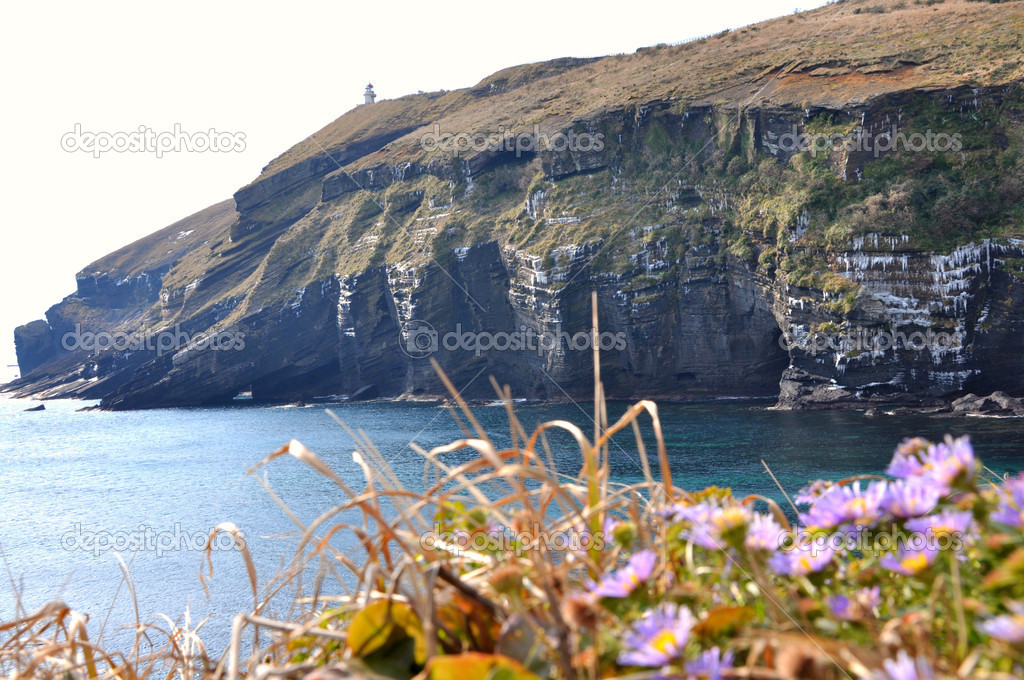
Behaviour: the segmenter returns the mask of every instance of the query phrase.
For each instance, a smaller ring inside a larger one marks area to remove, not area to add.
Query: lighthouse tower
[[[364,104],[374,104],[376,96],[373,87],[372,83],[368,83],[364,92]]]

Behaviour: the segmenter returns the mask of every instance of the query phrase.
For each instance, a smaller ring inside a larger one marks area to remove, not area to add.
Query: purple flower
[[[972,481],[976,471],[977,463],[968,437],[964,436],[954,440],[947,436],[944,442],[931,445],[924,451],[920,445],[898,448],[886,472],[894,477],[906,479],[917,477],[931,484],[942,493],[946,493],[958,482],[968,483]]]
[[[832,529],[844,523],[852,523],[863,526],[873,526],[885,514],[882,505],[886,492],[887,482],[871,482],[862,492],[859,480],[849,485],[833,487],[819,497],[808,512],[800,516],[801,521],[810,532]]]
[[[695,619],[687,607],[666,601],[636,622],[625,638],[626,651],[622,652],[618,659],[619,664],[630,666],[658,667],[666,665],[681,656],[689,638]]]
[[[655,511],[655,514],[668,520],[676,520],[680,519],[687,509],[694,506],[675,503],[674,504],[663,507]]]
[[[919,437],[904,439],[894,452],[894,456],[887,470],[887,474],[900,478],[916,474],[920,467],[920,457],[926,453],[931,443]]]
[[[849,621],[860,618],[853,613],[853,604],[848,596],[841,594],[831,595],[826,597],[826,602],[832,613],[837,619]]]
[[[858,603],[866,607],[867,609],[872,610],[878,607],[881,601],[880,594],[880,586],[877,585],[870,588],[865,587],[860,589],[856,592],[856,599]]]
[[[723,655],[718,645],[703,652],[695,659],[686,662],[685,669],[688,675],[688,680],[722,680],[722,671],[732,667],[734,655],[732,650],[727,650]]]
[[[900,518],[909,518],[927,514],[936,506],[941,495],[940,490],[918,478],[912,477],[907,479],[900,479],[889,484],[883,501],[883,505],[887,511]]]
[[[903,547],[896,554],[890,553],[883,556],[880,561],[880,566],[904,575],[915,576],[926,570],[934,561],[938,552],[936,546],[927,546],[920,550]]]
[[[834,549],[829,544],[819,545],[812,544],[799,544],[791,550],[776,553],[768,562],[777,573],[788,575],[805,575],[821,571],[830,563],[835,554]]]
[[[991,516],[992,520],[1011,527],[1020,528],[1024,527],[1024,475],[1007,481],[1000,490],[1000,499],[998,508]]]
[[[719,506],[717,501],[709,500],[705,500],[698,503],[690,504],[675,504],[667,508],[663,511],[663,515],[668,519],[675,521],[707,522],[712,514]]]
[[[1003,641],[1015,644],[1024,642],[1024,603],[1016,602],[1010,602],[1007,606],[1014,613],[997,616],[984,622],[979,625],[980,630],[990,636]]]
[[[690,522],[691,526],[682,532],[681,537],[709,550],[723,550],[725,546],[717,537],[711,526],[712,517],[720,508],[719,504],[709,501],[704,501],[700,503],[688,506],[680,506],[676,512],[675,519]]]
[[[752,517],[751,511],[745,507],[734,503],[723,505],[716,501],[703,501],[697,504],[676,506],[670,510],[674,519],[690,522],[690,526],[680,533],[681,537],[709,550],[722,550],[728,545],[723,536],[736,531],[742,531]]]
[[[821,501],[839,502],[839,511],[844,521],[871,526],[881,519],[884,512],[881,506],[886,493],[887,481],[872,481],[862,493],[859,480],[852,484],[840,487],[836,492],[826,497]]]
[[[827,492],[833,487],[833,483],[819,479],[800,489],[794,499],[797,504],[811,504]]]
[[[746,548],[752,550],[764,550],[773,551],[779,549],[785,530],[770,515],[759,513],[754,513],[750,520],[744,542]]]
[[[650,550],[643,550],[632,556],[625,567],[603,576],[599,583],[591,585],[591,592],[597,598],[605,597],[623,598],[630,595],[641,583],[649,578],[653,572],[657,556],[655,552]]]
[[[896,660],[888,659],[883,661],[884,671],[875,671],[871,677],[876,680],[934,680],[934,671],[925,657],[911,658],[905,650],[900,650]]]
[[[886,472],[890,475],[898,478],[903,478],[916,475],[920,472],[920,459],[926,454],[932,443],[920,437],[909,439],[904,439],[896,449]]]
[[[878,585],[871,588],[861,588],[851,597],[842,594],[830,595],[825,599],[833,615],[839,620],[852,621],[861,619],[874,610],[880,603],[880,589]]]
[[[831,501],[838,490],[838,486],[834,488],[818,499],[807,513],[803,513],[799,515],[800,522],[808,532],[814,533],[820,531],[826,531],[838,527],[844,520],[844,516],[837,503]]]
[[[910,520],[906,523],[907,528],[913,531],[926,533],[929,538],[943,536],[941,537],[963,538],[973,519],[971,511],[963,511],[947,510],[937,514]]]
[[[977,467],[977,462],[968,437],[964,435],[954,440],[947,436],[945,442],[930,448],[925,464],[932,463],[935,467],[934,471],[930,472],[930,476],[939,481],[951,486],[956,482],[961,480],[967,483],[973,482]]]

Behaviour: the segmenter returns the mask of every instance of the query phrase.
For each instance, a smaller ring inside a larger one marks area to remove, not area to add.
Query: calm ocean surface
[[[230,616],[253,606],[241,556],[232,551],[215,551],[208,599],[198,578],[202,554],[187,546],[222,520],[238,524],[256,560],[262,586],[291,555],[295,545],[294,526],[256,481],[244,472],[294,437],[316,452],[353,487],[362,488],[362,473],[351,457],[353,442],[320,405],[304,407],[239,406],[112,413],[76,411],[83,402],[47,401],[45,412],[23,412],[35,402],[0,400],[0,621],[15,616],[15,591],[20,592],[25,609],[34,610],[55,597],[90,615],[95,626],[109,616],[105,636],[113,642],[124,638],[117,628],[135,619],[114,551],[98,553],[80,548],[88,532],[151,532],[177,542],[173,550],[125,552],[143,621],[160,612],[175,618],[189,607],[194,620],[210,615],[203,637],[217,654],[227,642]],[[859,412],[790,413],[767,410],[768,402],[724,402],[664,406],[660,408],[675,482],[683,487],[730,486],[738,494],[780,495],[759,462],[763,457],[789,492],[818,477],[836,478],[859,473],[882,473],[899,439],[911,435],[970,434],[984,463],[999,473],[1024,470],[1024,420],[998,419],[945,420],[915,416],[868,418]],[[446,410],[426,403],[360,403],[329,406],[349,426],[365,431],[407,486],[422,488],[422,460],[408,447],[411,440],[427,450],[461,436]],[[267,482],[306,524],[344,498],[331,483],[289,456],[265,467]],[[516,409],[527,430],[548,419],[568,419],[591,433],[590,406],[528,404]],[[626,431],[613,447],[613,478],[625,482],[642,480],[631,431]],[[502,407],[479,407],[475,413],[499,445],[508,442],[506,414]],[[559,470],[576,475],[581,464],[578,449],[565,437],[551,438]],[[351,537],[339,537],[334,543],[354,556]],[[625,410],[627,403],[609,404],[612,421]]]

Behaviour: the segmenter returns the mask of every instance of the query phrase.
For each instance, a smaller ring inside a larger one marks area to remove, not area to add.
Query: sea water
[[[209,616],[201,635],[215,654],[226,646],[232,615],[252,609],[253,599],[242,557],[225,536],[217,541],[208,564],[201,549],[211,528],[227,520],[237,525],[256,563],[261,591],[290,560],[298,541],[297,527],[257,481],[260,475],[305,526],[347,499],[333,483],[290,456],[280,457],[253,475],[246,472],[294,438],[319,455],[352,489],[363,489],[363,474],[351,455],[356,444],[326,412],[327,407],[355,430],[363,430],[409,489],[423,489],[423,458],[410,447],[411,441],[428,450],[463,436],[446,409],[430,403],[364,402],[299,407],[244,404],[214,408],[183,408],[127,412],[79,411],[86,402],[48,401],[43,412],[24,411],[38,402],[0,398],[0,620],[11,620],[23,608],[31,612],[54,598],[90,615],[94,637],[101,626],[110,644],[122,644],[136,615],[130,588],[143,622],[162,612],[175,620],[188,608],[194,622]],[[809,480],[883,472],[897,443],[906,436],[971,435],[978,455],[998,474],[1024,470],[1024,419],[943,419],[914,416],[867,417],[861,412],[782,412],[770,410],[770,402],[719,402],[661,405],[660,412],[674,483],[685,488],[731,487],[736,495],[761,494],[782,500],[782,495],[761,461],[765,461],[790,496]],[[592,434],[592,404],[520,404],[516,410],[526,430],[550,419],[566,419]],[[628,427],[611,445],[611,472],[614,482],[640,482],[644,478],[632,432]],[[510,441],[506,410],[500,406],[476,406],[476,417],[500,447]],[[579,449],[568,435],[551,435],[552,455],[561,472],[577,475],[582,464]],[[331,545],[352,558],[360,554],[354,536],[338,534]],[[294,592],[287,591],[270,605],[268,613],[285,616]],[[643,418],[648,450],[656,474],[656,449],[648,418]],[[99,535],[121,541],[121,552],[99,546]],[[614,421],[629,404],[610,403],[608,416]],[[447,454],[448,464],[470,460],[471,452]],[[325,526],[358,517],[348,510]],[[199,581],[202,568],[208,592]]]

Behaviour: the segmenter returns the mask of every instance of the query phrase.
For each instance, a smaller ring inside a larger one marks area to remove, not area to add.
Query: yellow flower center
[[[664,654],[670,654],[673,650],[671,648],[675,646],[676,638],[674,631],[666,630],[658,633],[651,641],[651,646],[658,651]]]
[[[746,514],[742,508],[736,507],[730,507],[722,510],[715,518],[715,522],[721,530],[725,530],[742,525],[746,519]]]
[[[901,566],[910,573],[916,575],[928,566],[927,557],[922,553],[918,553],[905,558],[901,562]]]

